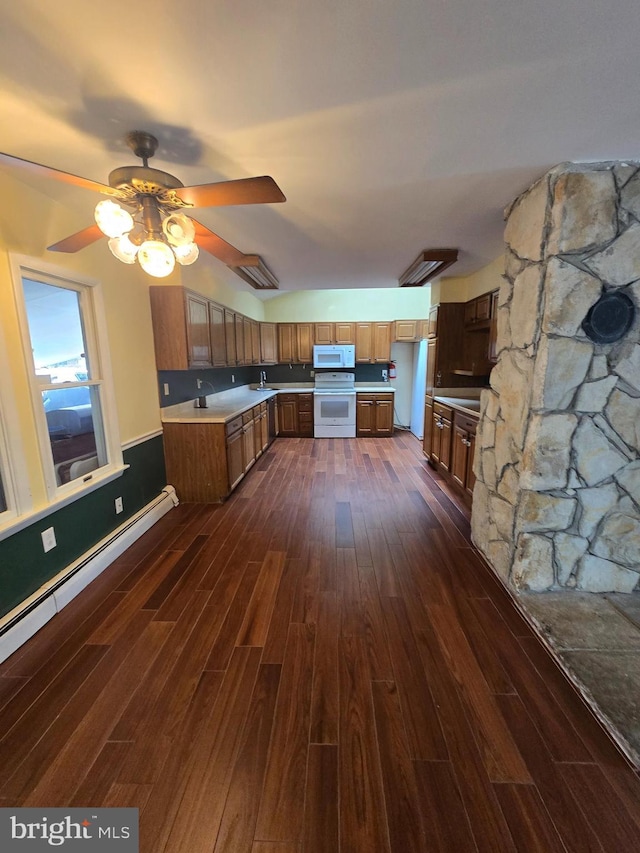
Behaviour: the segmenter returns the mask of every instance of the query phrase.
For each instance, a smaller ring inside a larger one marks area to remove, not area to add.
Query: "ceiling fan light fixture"
[[[443,273],[442,272],[456,262],[458,255],[458,249],[441,249],[437,250],[424,250],[399,278],[398,282],[401,287],[421,287]]]
[[[143,242],[138,251],[138,261],[145,272],[154,277],[161,278],[168,276],[174,270],[176,258],[170,247],[165,243],[158,240],[149,239]]]
[[[96,206],[94,215],[96,223],[102,232],[107,236],[111,238],[118,238],[132,230],[134,225],[134,221],[130,213],[122,208],[122,207],[108,198],[99,202]]]
[[[195,237],[195,227],[191,219],[183,213],[175,213],[166,217],[163,221],[162,226],[164,234],[171,245],[175,247],[192,244]]]
[[[135,263],[139,248],[130,239],[128,234],[123,234],[122,236],[110,239],[108,242],[109,249],[116,258],[124,263],[131,264]]]
[[[259,255],[248,255],[243,264],[235,266],[228,267],[256,290],[279,289],[279,282],[275,275],[271,272]]]
[[[189,265],[195,262],[199,255],[199,249],[196,243],[190,243],[173,247],[173,251],[179,264],[183,266]]]

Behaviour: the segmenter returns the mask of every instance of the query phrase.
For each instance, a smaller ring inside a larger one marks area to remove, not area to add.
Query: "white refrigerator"
[[[414,346],[413,383],[411,402],[411,408],[410,431],[418,438],[422,440],[424,432],[424,415],[426,380],[427,352],[427,340],[422,340]]]

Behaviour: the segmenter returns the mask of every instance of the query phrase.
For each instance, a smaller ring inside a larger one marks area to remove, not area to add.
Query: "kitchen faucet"
[[[265,386],[266,380],[266,371],[262,370],[261,372],[260,370],[260,380],[259,387],[263,388]]]

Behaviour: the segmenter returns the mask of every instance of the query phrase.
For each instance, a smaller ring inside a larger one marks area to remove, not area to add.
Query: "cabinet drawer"
[[[453,413],[452,409],[437,402],[434,402],[433,407],[434,415],[438,415],[446,419],[451,420]]]
[[[298,394],[298,409],[301,414],[304,412],[313,412],[313,394]]]
[[[456,411],[455,416],[455,426],[467,432],[468,433],[475,434],[478,424],[478,420],[460,413]]]
[[[277,398],[279,402],[286,402],[291,403],[296,401],[299,395],[294,393],[278,393]]]
[[[242,421],[243,425],[245,425],[251,422],[254,418],[253,408],[249,410],[244,412],[241,417],[242,417]]]
[[[225,429],[227,437],[241,429],[243,424],[243,418],[241,414],[235,418],[227,423]]]

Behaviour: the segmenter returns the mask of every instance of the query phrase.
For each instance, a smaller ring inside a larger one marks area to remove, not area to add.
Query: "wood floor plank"
[[[203,853],[212,849],[220,827],[226,796],[244,725],[247,716],[260,662],[261,650],[253,647],[240,647],[235,649],[225,675],[209,725],[185,770],[186,782],[181,800],[181,808],[175,818],[164,850],[168,853],[181,853],[185,850],[195,853]]]
[[[426,676],[420,660],[404,601],[400,599],[388,599],[385,604],[390,653],[394,675],[400,697],[405,722],[409,738],[409,746],[412,758],[424,760],[445,760],[449,757],[445,740],[442,733],[438,710],[434,702]]]
[[[278,689],[280,681],[281,666],[273,664],[263,664],[259,670],[237,758],[235,762],[215,847],[215,853],[251,851],[264,777]]]
[[[302,847],[305,853],[323,853],[339,850],[339,821],[338,780],[338,745],[320,744],[310,744],[309,751],[305,795],[305,805],[303,839]]]
[[[522,853],[565,853],[566,849],[561,840],[551,820],[545,810],[536,788],[532,785],[496,784],[495,789],[518,850]]]
[[[334,592],[319,593],[318,616],[315,633],[315,655],[310,714],[310,726],[309,741],[315,744],[338,744],[339,710],[338,643],[339,629],[338,604]]]
[[[263,663],[276,663],[281,664],[283,660],[294,601],[303,564],[300,557],[286,558],[275,600],[268,632],[264,645],[263,658]]]
[[[372,690],[375,720],[384,790],[391,849],[419,853],[425,849],[426,835],[421,820],[420,801],[415,774],[409,751],[396,685],[392,682],[372,682]]]
[[[284,566],[286,555],[285,551],[267,551],[251,596],[245,612],[244,618],[236,639],[236,645],[264,646],[267,636],[276,596]]]
[[[295,623],[290,628],[282,669],[280,689],[277,702],[272,737],[255,835],[257,840],[282,841],[299,841],[302,834],[304,810],[304,787],[309,741],[309,733],[315,639],[315,626]]]
[[[440,761],[415,761],[414,768],[419,796],[419,809],[425,834],[425,849],[437,853],[474,853],[478,848],[474,839],[468,816],[451,763]]]
[[[362,638],[346,636],[340,638],[340,729],[339,770],[340,824],[340,853],[359,853],[366,850],[378,853],[391,853],[379,756],[377,744],[366,652]]]

